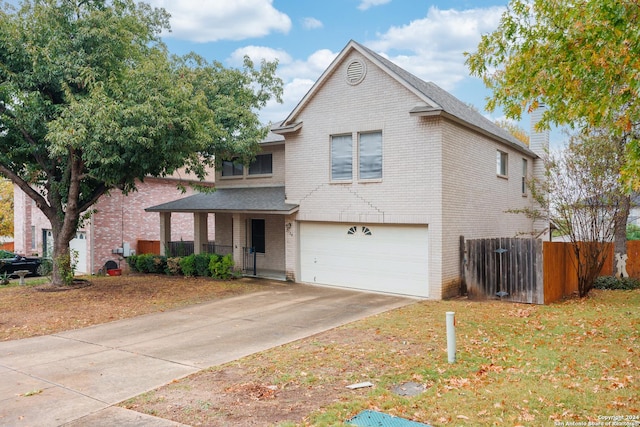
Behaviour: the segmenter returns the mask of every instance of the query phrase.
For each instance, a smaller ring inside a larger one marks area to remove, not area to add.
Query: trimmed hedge
[[[621,290],[629,290],[640,289],[640,280],[634,278],[628,277],[620,278],[613,276],[600,276],[595,280],[594,284],[594,288],[598,289]]]
[[[223,256],[215,254],[193,254],[182,257],[172,257],[168,258],[163,256],[150,254],[142,254],[140,255],[132,255],[126,259],[131,270],[135,272],[146,273],[176,275],[183,275],[187,277],[212,277],[218,279],[227,279],[238,277],[239,273],[234,270],[234,262],[231,254]]]

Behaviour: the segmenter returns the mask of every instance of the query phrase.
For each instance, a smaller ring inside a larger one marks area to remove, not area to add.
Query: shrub
[[[627,290],[640,289],[640,280],[634,278],[628,277],[619,278],[614,276],[601,276],[596,279],[594,284],[594,288],[598,289],[621,290]]]
[[[179,257],[169,257],[168,259],[167,257],[167,262],[166,273],[169,275],[177,275],[181,274],[181,270],[180,265],[181,258]]]
[[[233,258],[231,254],[226,254],[228,255],[222,256],[216,255],[211,257],[209,267],[212,277],[219,279],[228,279],[234,276],[234,263]]]
[[[52,272],[53,268],[53,263],[51,259],[45,258],[46,259],[42,259],[41,263],[38,267],[37,269],[37,273],[41,276],[50,276]]]
[[[194,276],[196,271],[195,266],[195,255],[191,254],[180,259],[179,264],[180,268],[185,276],[189,277]]]
[[[210,260],[212,256],[208,254],[196,254],[194,257],[194,261],[195,273],[197,276],[206,277],[211,275],[209,271],[209,266]]]
[[[167,263],[166,262],[166,257],[158,255],[150,254],[141,254],[143,255],[138,255],[135,264],[135,270],[144,273],[165,273]]]
[[[13,258],[14,254],[5,250],[0,250],[0,259],[4,259]]]
[[[58,272],[64,284],[68,286],[72,284],[74,280],[76,264],[73,259],[77,259],[77,251],[71,250],[68,254],[64,254],[59,256],[54,260],[55,264],[58,269]],[[75,258],[71,257],[75,252]]]
[[[139,256],[140,255],[132,255],[128,257],[127,256],[126,261],[131,271],[136,272],[140,272],[137,268],[137,260]]]

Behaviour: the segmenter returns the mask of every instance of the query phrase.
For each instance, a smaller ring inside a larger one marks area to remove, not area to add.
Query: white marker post
[[[448,362],[451,363],[455,363],[456,357],[456,348],[455,325],[455,312],[446,312],[446,324],[447,340]]]

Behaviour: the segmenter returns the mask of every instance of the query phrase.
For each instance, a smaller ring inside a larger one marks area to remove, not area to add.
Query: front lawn
[[[505,425],[544,426],[623,422],[630,426],[640,415],[640,291],[607,291],[593,290],[589,298],[542,306],[494,302],[471,302],[463,299],[437,302],[424,301],[199,373],[123,403],[126,407],[192,425],[222,426],[227,425],[337,425],[365,409],[371,409],[433,425]],[[458,352],[456,364],[447,363],[445,320],[446,311],[456,312]],[[400,396],[396,387],[407,384],[423,386],[426,390],[418,396]],[[348,390],[347,385],[367,381],[374,387]]]
[[[0,341],[4,341],[54,333],[170,309],[260,290],[267,286],[280,286],[281,283],[247,278],[225,281],[208,278],[159,275],[126,274],[121,276],[86,277],[89,281],[89,286],[74,288],[62,287],[58,289],[47,285],[48,278],[27,278],[27,285],[21,286],[14,279],[9,286],[0,286]]]

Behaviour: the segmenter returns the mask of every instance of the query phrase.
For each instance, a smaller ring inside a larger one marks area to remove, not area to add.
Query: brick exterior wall
[[[176,188],[176,180],[147,178],[143,183],[138,183],[138,190],[125,196],[116,190],[100,198],[94,206],[95,212],[81,230],[86,232],[87,248],[87,268],[89,273],[96,273],[109,260],[114,260],[124,266],[123,258],[111,252],[117,248],[122,247],[123,243],[129,243],[131,248],[137,250],[136,245],[138,240],[159,240],[159,214],[144,212],[145,208],[191,195],[193,191],[188,186],[185,194]],[[14,185],[15,215],[15,240],[16,252],[43,254],[42,230],[52,228],[49,222],[28,196]],[[172,240],[193,240],[193,215],[185,213],[173,213],[172,218]],[[33,225],[36,231],[36,251],[31,250],[31,231]],[[215,240],[214,226],[209,226],[209,240]],[[214,224],[213,213],[208,223]]]
[[[352,51],[334,70],[314,96],[292,121],[304,123],[300,131],[286,135],[286,190],[288,202],[300,204],[296,221],[318,221],[429,225],[429,296],[438,299],[458,294],[460,280],[459,253],[459,236],[480,237],[512,236],[519,232],[531,231],[530,220],[504,211],[526,206],[531,200],[521,194],[521,163],[524,156],[532,165],[533,159],[476,132],[439,117],[413,117],[408,113],[421,99],[356,51]],[[357,178],[357,144],[358,132],[383,131],[383,178],[375,182],[360,182]],[[351,133],[353,140],[354,180],[347,183],[332,183],[330,177],[330,136]],[[287,277],[299,277],[297,226],[293,226],[287,239]],[[346,68],[350,61],[357,58],[366,63],[368,73],[360,84],[353,86],[345,82]],[[496,177],[496,152],[497,148],[508,153],[509,175],[507,179]]]

